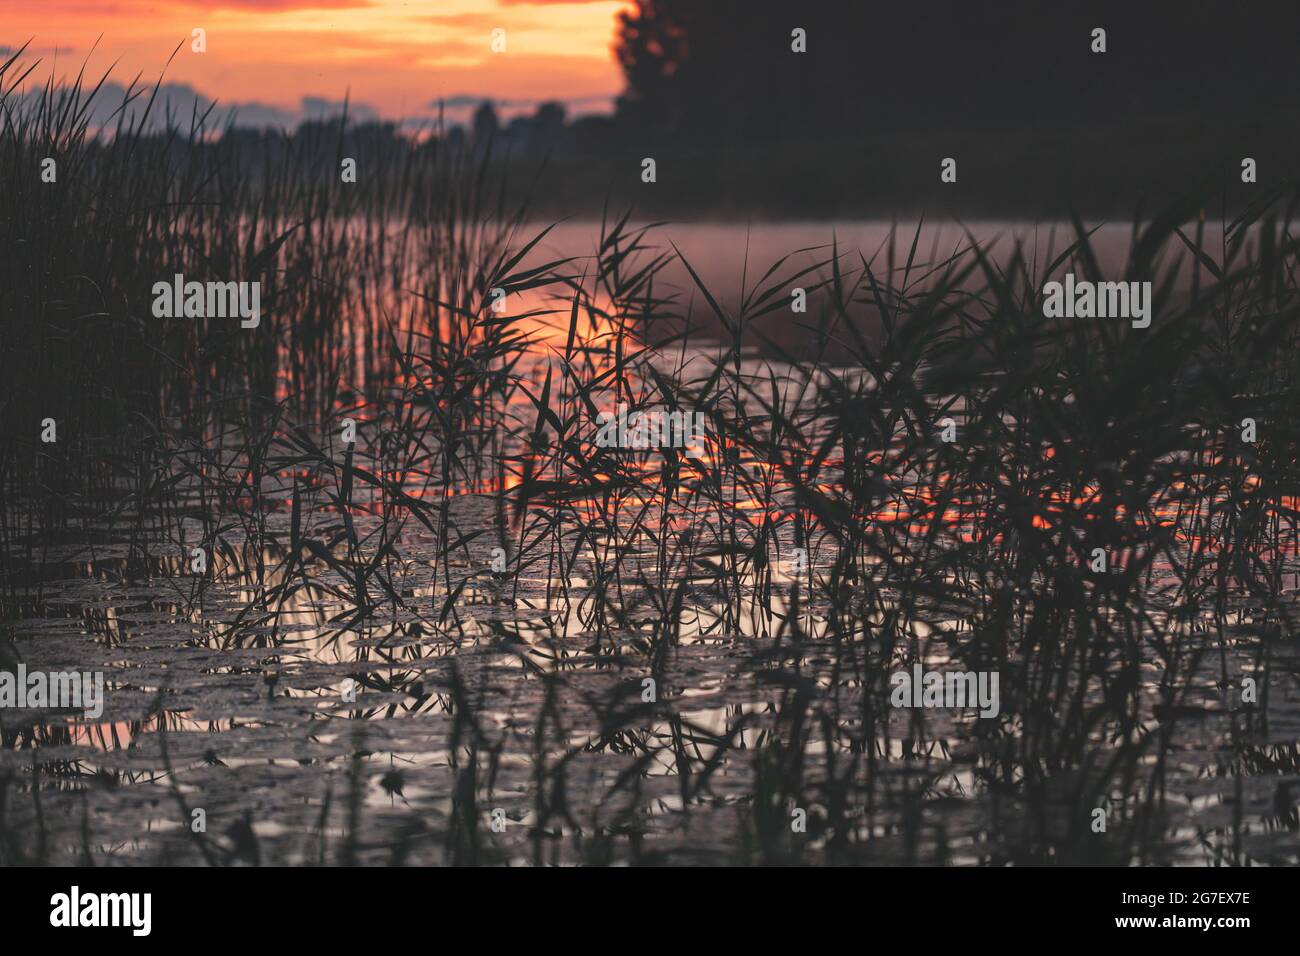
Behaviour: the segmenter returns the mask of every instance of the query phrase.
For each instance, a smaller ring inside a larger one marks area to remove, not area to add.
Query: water
[[[927,222],[847,221],[759,221],[747,223],[723,222],[669,222],[652,231],[647,242],[658,249],[678,248],[711,291],[722,299],[739,300],[742,282],[752,289],[772,264],[787,256],[792,271],[830,258],[833,243],[841,255],[845,272],[861,269],[859,254],[881,273],[892,241],[897,261],[901,268],[915,241],[917,267],[941,263],[977,242],[995,260],[1005,260],[1018,245],[1032,274],[1042,275],[1046,267],[1079,238],[1070,222],[976,221],[962,224],[944,220]],[[1132,222],[1084,222],[1100,270],[1108,278],[1119,279],[1134,240]],[[600,222],[575,219],[554,224],[532,259],[592,256],[599,244]],[[679,261],[669,262],[663,277],[671,287],[688,293],[694,285],[687,270]],[[1207,221],[1202,242],[1213,253],[1224,243],[1222,225]],[[524,227],[518,235],[530,237],[552,224],[538,222]],[[1185,256],[1186,250],[1172,250]]]
[[[1300,653],[1276,628],[1278,604],[1294,615],[1299,571],[1293,537],[1282,539],[1281,593],[1189,602],[1167,557],[1157,557],[1141,586],[1141,618],[1123,600],[1087,606],[1113,625],[1114,651],[1093,631],[1071,643],[1070,607],[1041,580],[979,580],[980,553],[1014,546],[985,532],[990,501],[958,502],[939,552],[964,558],[890,561],[924,533],[927,486],[913,465],[899,466],[868,517],[880,546],[841,566],[845,547],[824,520],[807,535],[809,506],[761,456],[746,452],[715,486],[704,472],[687,480],[650,452],[628,462],[639,483],[610,475],[600,496],[560,469],[514,521],[510,494],[550,467],[527,449],[536,405],[516,390],[494,420],[507,436],[478,446],[479,460],[444,487],[431,464],[388,470],[375,432],[361,438],[357,460],[429,507],[434,529],[360,478],[342,506],[323,491],[308,496],[286,448],[220,509],[209,486],[192,474],[177,481],[170,506],[91,519],[64,538],[42,541],[24,614],[12,624],[12,648],[31,668],[103,670],[110,688],[104,716],[93,724],[59,713],[0,710],[4,831],[52,863],[808,863],[1295,863],[1300,854],[1289,788],[1300,782]],[[751,280],[782,254],[828,241],[827,224],[671,226],[665,233],[728,302],[738,302],[747,241]],[[936,670],[971,667],[1005,633],[1000,718],[980,721],[972,710],[892,708],[887,677],[914,659]],[[813,440],[823,424],[803,372],[747,349],[735,379],[757,389],[732,397],[756,421],[772,379]],[[706,378],[713,346],[697,339],[651,360],[683,384]],[[536,397],[564,344],[541,335],[516,370]],[[569,256],[594,246],[591,223],[560,226],[539,253]],[[870,255],[889,235],[880,223],[835,226],[842,246]],[[203,576],[187,568],[188,545],[208,535],[215,513],[222,543]],[[1123,261],[1129,227],[1101,230],[1103,269]],[[846,485],[845,462],[830,459],[810,486],[831,497]],[[609,329],[585,338],[593,375],[611,367]],[[948,226],[924,235],[936,261],[961,244],[960,232]],[[294,490],[301,494],[298,539],[316,541],[315,561],[296,563]],[[1266,675],[1268,691],[1256,707],[1243,707],[1242,681]],[[663,278],[690,296],[689,275],[674,264]],[[491,546],[509,552],[509,570],[493,571]],[[808,551],[807,570],[790,570],[796,545]],[[988,223],[975,229],[981,241],[1010,230]],[[832,367],[823,372],[851,382],[861,371]],[[1082,667],[1090,653],[1106,662],[1095,675]],[[1106,834],[1093,832],[1096,808],[1105,810]]]

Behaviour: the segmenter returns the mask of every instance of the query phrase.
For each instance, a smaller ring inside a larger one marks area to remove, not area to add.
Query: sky
[[[348,96],[361,114],[390,119],[432,117],[440,97],[448,104],[447,117],[459,123],[482,98],[497,101],[504,116],[531,111],[540,100],[561,99],[573,114],[609,111],[623,81],[612,51],[616,13],[628,5],[620,0],[220,0],[0,0],[0,48],[15,49],[31,39],[27,61],[42,59],[32,79],[73,77],[84,62],[96,79],[116,60],[111,78],[124,85],[139,75],[152,86],[178,44],[184,42],[164,74],[167,84],[240,109],[241,116],[283,120]],[[206,30],[206,53],[191,51],[192,29]],[[505,52],[492,52],[493,30],[505,30]]]

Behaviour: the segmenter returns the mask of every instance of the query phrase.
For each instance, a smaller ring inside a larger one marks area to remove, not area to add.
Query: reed
[[[1300,431],[1293,193],[1276,192],[1224,228],[1221,249],[1206,249],[1198,216],[1218,195],[1212,183],[1151,221],[1137,220],[1125,279],[1153,282],[1156,320],[1150,328],[1042,317],[1042,283],[1064,269],[1100,278],[1090,232],[1079,222],[1045,263],[969,240],[950,254],[920,249],[921,225],[877,250],[803,249],[772,264],[732,302],[717,295],[655,225],[607,215],[589,257],[547,257],[547,230],[504,204],[488,151],[447,149],[439,138],[391,154],[338,121],[278,151],[193,116],[158,136],[138,120],[88,128],[89,80],[17,108],[22,51],[0,66],[0,162],[15,183],[0,202],[0,375],[7,384],[0,424],[0,602],[12,652],[56,663],[78,653],[110,670],[116,702],[108,725],[4,720],[0,770],[0,857],[5,862],[105,860],[125,841],[134,860],[230,862],[554,862],[1151,863],[1172,856],[1170,833],[1190,818],[1169,790],[1171,754],[1187,732],[1212,724],[1217,758],[1258,808],[1296,772],[1295,744],[1279,748],[1266,729],[1285,701],[1242,702],[1241,680],[1293,683]],[[992,721],[889,706],[889,675],[920,661],[1001,674],[1001,712]],[[265,318],[255,331],[226,320],[155,318],[149,289],[175,272],[262,283]],[[703,457],[596,445],[596,416],[621,406],[704,413],[710,434]],[[1253,815],[1197,820],[1205,860],[1294,863],[1294,848],[1261,836],[1288,827],[1285,800]],[[213,837],[145,837],[136,792],[212,806]],[[141,606],[183,634],[168,670],[136,645]],[[240,790],[227,746],[266,760],[265,776]],[[49,809],[77,797],[124,810],[111,820]],[[344,149],[363,154],[367,172],[351,185],[337,175]],[[274,780],[299,799],[270,807],[251,798]],[[257,839],[250,820],[276,813],[284,835]],[[803,349],[781,347],[778,325],[804,323]],[[92,582],[100,600],[69,600],[68,579]],[[810,290],[808,315],[788,312],[791,287]],[[1110,808],[1104,841],[1087,826],[1096,806]],[[680,262],[693,285],[672,289],[663,270]],[[58,183],[39,184],[43,157],[58,160]],[[38,440],[45,417],[57,420],[57,443]],[[807,833],[791,832],[792,810],[807,811]],[[208,554],[207,572],[190,570],[193,547]],[[1089,569],[1095,547],[1109,558],[1106,574]],[[1244,417],[1256,419],[1257,441],[1240,439]]]

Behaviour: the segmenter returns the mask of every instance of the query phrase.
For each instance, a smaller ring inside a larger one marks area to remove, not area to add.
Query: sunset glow
[[[168,82],[186,84],[226,105],[246,102],[293,109],[306,97],[350,100],[375,108],[384,119],[431,115],[439,99],[456,102],[485,98],[504,101],[504,112],[528,109],[547,97],[564,101],[572,113],[603,112],[622,84],[611,50],[617,11],[627,5],[616,0],[566,3],[520,0],[224,0],[215,4],[175,0],[49,0],[40,4],[1,0],[0,46],[13,50],[30,40],[32,54],[43,61],[31,79],[74,76],[85,61],[96,78],[115,63],[113,78],[125,84],[139,74],[147,83],[155,81],[178,44],[183,44],[164,75]],[[191,31],[198,26],[207,31],[207,53],[190,52]],[[492,30],[506,30],[506,52],[490,50]]]

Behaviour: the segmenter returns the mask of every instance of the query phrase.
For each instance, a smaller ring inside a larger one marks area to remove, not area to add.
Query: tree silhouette
[[[472,128],[475,143],[479,145],[485,144],[495,136],[499,127],[499,121],[493,104],[485,99],[476,109],[472,118]]]

